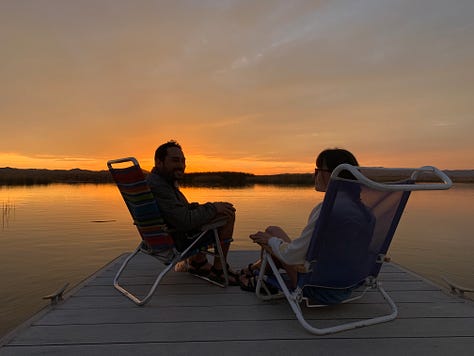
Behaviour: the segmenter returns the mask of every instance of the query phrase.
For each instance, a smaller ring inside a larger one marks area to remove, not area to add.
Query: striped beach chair
[[[411,192],[417,190],[432,190],[449,189],[452,185],[451,180],[441,171],[433,167],[424,167],[417,169],[403,170],[408,180],[383,184],[370,179],[361,172],[369,172],[374,176],[393,176],[394,169],[375,168],[369,169],[343,164],[334,169],[329,184],[305,259],[306,273],[298,273],[297,289],[288,288],[288,277],[278,268],[270,254],[264,252],[260,272],[257,280],[256,293],[260,299],[267,300],[279,297],[283,293],[301,325],[309,332],[318,335],[328,334],[389,321],[397,318],[398,310],[394,302],[378,281],[378,276],[383,263],[389,259],[385,257]],[[350,302],[362,298],[367,290],[378,291],[391,309],[387,314],[327,327],[318,327],[305,318],[301,304],[311,308]],[[350,171],[356,180],[345,179],[338,176],[343,171]],[[268,284],[278,287],[282,292],[276,294],[270,293]],[[267,266],[271,268],[273,275],[266,274]]]
[[[217,256],[225,261],[217,229],[225,224],[225,219],[214,223],[203,226],[191,245],[181,252],[176,249],[172,236],[172,230],[168,229],[151,190],[147,183],[145,176],[137,160],[131,157],[107,161],[107,166],[123,198],[141,238],[139,245],[125,260],[114,277],[114,287],[136,304],[141,306],[146,304],[151,298],[165,275],[179,262],[201,251]],[[163,268],[158,274],[147,294],[141,298],[137,296],[118,283],[120,277],[131,260],[140,253],[155,257],[162,263]],[[225,280],[223,284],[207,280],[224,288],[228,285],[228,275],[224,264],[223,268]],[[210,246],[206,235],[211,230],[214,235],[214,240]]]

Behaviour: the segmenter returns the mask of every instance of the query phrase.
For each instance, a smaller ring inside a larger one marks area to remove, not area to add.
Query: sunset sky
[[[181,143],[187,157],[188,171],[242,171],[254,173],[311,172],[318,152],[331,146],[350,149],[364,166],[411,167],[431,164],[443,169],[474,169],[474,0],[320,0],[299,1],[177,0],[0,0],[0,167],[68,169],[106,169],[106,160],[126,156],[136,156],[145,168],[151,168],[154,151],[159,144],[173,138]]]

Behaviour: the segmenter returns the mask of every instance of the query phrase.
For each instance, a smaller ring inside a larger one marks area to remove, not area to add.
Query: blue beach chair
[[[145,176],[137,160],[132,157],[113,160],[108,160],[107,165],[133,219],[135,225],[141,237],[141,241],[135,250],[127,257],[114,277],[114,287],[139,306],[143,306],[150,300],[163,277],[179,262],[198,252],[204,252],[219,257],[221,261],[225,261],[217,229],[226,223],[225,219],[217,221],[202,227],[200,232],[194,238],[194,242],[182,252],[176,250],[172,235],[173,231],[168,228],[164,220],[151,190],[147,183]],[[159,273],[147,294],[141,299],[119,284],[119,279],[129,262],[139,253],[141,253],[155,257],[165,266]],[[221,287],[228,287],[228,273],[224,262],[223,267],[225,283],[219,283],[202,276],[195,275]],[[213,231],[214,241],[209,244],[208,231]]]
[[[398,313],[396,305],[377,279],[396,229],[408,200],[411,191],[418,190],[449,189],[452,184],[451,180],[441,171],[433,167],[423,167],[418,169],[404,170],[408,180],[389,183],[378,183],[368,178],[361,172],[380,177],[393,175],[396,169],[373,168],[361,168],[344,164],[337,167],[332,174],[331,178],[306,256],[305,269],[307,273],[298,273],[297,288],[292,290],[287,285],[287,278],[279,269],[269,253],[264,252],[260,272],[257,280],[256,293],[260,299],[265,300],[281,297],[281,293],[272,295],[267,287],[272,281],[283,293],[301,325],[308,331],[318,336],[389,321],[395,319]],[[368,289],[379,291],[390,307],[390,313],[384,315],[324,328],[319,328],[310,324],[304,316],[300,304],[304,302],[307,307],[317,307],[348,302],[361,298]],[[342,171],[350,171],[356,180],[350,180],[338,177]],[[266,265],[270,266],[273,276],[265,275]]]

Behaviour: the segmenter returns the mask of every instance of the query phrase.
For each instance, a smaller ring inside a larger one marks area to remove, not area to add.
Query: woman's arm
[[[253,241],[260,244],[262,247],[271,249],[271,253],[280,260],[285,263],[291,265],[300,264],[304,264],[306,255],[317,219],[319,215],[320,205],[319,205],[314,208],[309,217],[308,223],[302,232],[300,236],[292,241],[284,231],[280,228],[275,226],[271,226],[264,232],[260,231],[250,236]]]

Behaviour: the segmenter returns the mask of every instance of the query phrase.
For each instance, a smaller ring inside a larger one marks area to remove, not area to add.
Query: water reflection
[[[10,222],[11,219],[14,218],[15,207],[14,203],[7,201],[8,202],[3,201],[1,206],[2,210],[2,230],[4,230],[6,226],[8,226]]]
[[[264,229],[269,225],[280,225],[292,236],[298,235],[306,224],[308,216],[313,207],[323,199],[323,193],[317,192],[312,188],[303,188],[268,186],[257,185],[246,189],[238,190],[215,189],[183,188],[183,192],[189,200],[201,202],[210,201],[228,201],[233,203],[236,209],[236,221],[233,248],[244,249],[255,249],[256,245],[247,237],[252,233]]]
[[[115,185],[83,185],[61,185],[0,188],[0,202],[3,202],[0,258],[2,265],[0,269],[0,313],[2,320],[0,327],[0,335],[46,304],[41,298],[68,282],[74,285],[123,252],[133,250],[140,239]],[[439,276],[444,274],[461,284],[473,286],[474,265],[472,261],[474,221],[472,203],[474,196],[474,185],[464,184],[447,191],[413,192],[389,252],[392,260],[433,280],[441,283]],[[309,187],[301,188],[256,185],[245,189],[182,188],[190,201],[233,201],[237,211],[233,249],[258,249],[247,236],[272,224],[280,225],[292,236],[297,236],[306,224],[307,218],[313,206],[323,199],[323,194]]]

